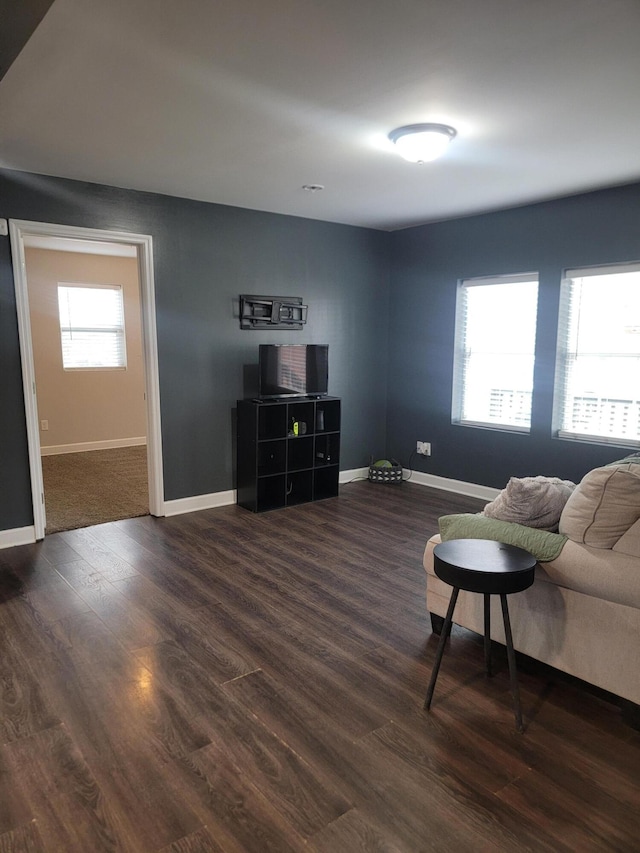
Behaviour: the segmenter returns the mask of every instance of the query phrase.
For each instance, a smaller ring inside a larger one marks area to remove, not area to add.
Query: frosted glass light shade
[[[449,143],[456,135],[456,130],[450,126],[439,124],[430,124],[426,123],[405,126],[395,129],[389,134],[389,138],[395,145],[401,156],[408,161],[419,163],[428,162],[436,159],[446,151]]]

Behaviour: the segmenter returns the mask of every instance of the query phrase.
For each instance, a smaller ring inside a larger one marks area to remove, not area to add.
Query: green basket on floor
[[[395,459],[387,460],[379,460],[374,463],[372,457],[369,469],[368,478],[370,482],[377,483],[401,483],[403,480],[403,471],[402,467]]]

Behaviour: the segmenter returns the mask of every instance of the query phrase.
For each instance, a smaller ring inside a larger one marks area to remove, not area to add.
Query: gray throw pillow
[[[511,478],[505,488],[494,500],[485,506],[483,513],[487,517],[519,524],[530,527],[554,532],[558,530],[558,525],[564,506],[575,488],[574,482],[552,477],[537,476],[521,478]]]

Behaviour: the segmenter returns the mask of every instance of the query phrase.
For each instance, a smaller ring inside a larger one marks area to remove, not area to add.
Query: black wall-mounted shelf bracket
[[[302,297],[248,295],[240,295],[240,329],[302,329],[307,320],[307,312],[308,306],[302,304]]]

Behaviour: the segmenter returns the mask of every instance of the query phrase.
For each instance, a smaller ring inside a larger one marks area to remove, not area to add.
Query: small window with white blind
[[[640,442],[640,264],[568,270],[561,286],[554,400],[554,423],[556,434],[561,437],[595,442],[637,446]]]
[[[530,273],[460,281],[457,296],[452,418],[454,423],[521,431],[530,431],[538,294],[538,274]]]
[[[60,283],[58,287],[58,299],[63,365],[64,369],[126,369],[126,354],[123,295],[121,286]]]

